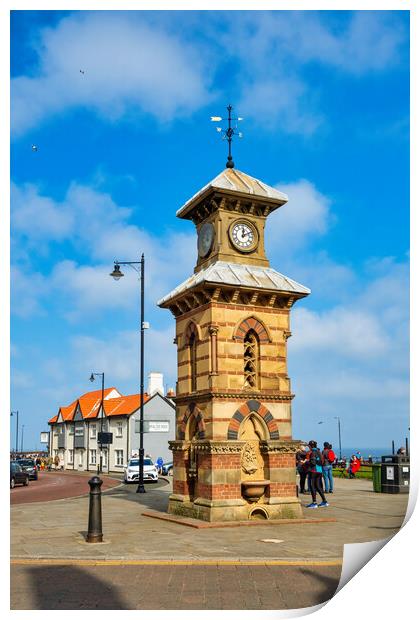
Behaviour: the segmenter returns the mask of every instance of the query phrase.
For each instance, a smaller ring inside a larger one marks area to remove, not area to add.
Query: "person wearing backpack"
[[[324,448],[322,452],[323,460],[323,464],[322,469],[325,491],[327,493],[333,493],[333,484],[332,465],[334,462],[336,457],[332,449],[332,445],[328,442],[324,442]]]
[[[311,485],[312,503],[305,506],[309,508],[328,507],[329,505],[325,497],[323,489],[322,480],[323,475],[322,474],[323,457],[321,452],[317,446],[317,441],[312,440],[308,443],[310,450],[308,457],[309,465],[309,474]],[[318,493],[322,500],[319,505],[316,502],[316,493]]]

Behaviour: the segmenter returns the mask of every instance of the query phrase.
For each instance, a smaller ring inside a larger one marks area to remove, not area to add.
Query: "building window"
[[[78,437],[83,437],[84,435],[84,426],[79,424],[75,426],[75,436]]]
[[[96,465],[96,450],[90,450],[90,464],[92,465]]]
[[[117,422],[116,437],[122,437],[123,435],[123,422],[121,421],[119,421]]]
[[[197,389],[197,340],[196,335],[194,332],[190,337],[188,343],[189,353],[189,357],[190,365],[189,363],[190,384],[191,392],[195,392]]]
[[[54,436],[58,436],[59,432],[58,427],[54,427]]]
[[[92,424],[94,425],[90,425],[90,437],[91,439],[95,439],[97,435],[97,433],[96,424]]]
[[[103,451],[103,467],[106,468],[108,467],[108,451],[109,450],[105,449]]]
[[[70,449],[68,451],[69,456],[68,457],[68,462],[71,464],[73,464],[74,460],[74,450]]]
[[[78,466],[81,467],[83,466],[83,454],[80,450],[79,453],[79,459]]]
[[[244,339],[244,387],[250,389],[258,389],[259,375],[258,367],[259,363],[259,344],[257,335],[253,329],[249,330]]]
[[[123,466],[123,450],[115,450],[115,465],[118,466]]]
[[[74,435],[74,424],[70,424],[69,427],[69,435]]]

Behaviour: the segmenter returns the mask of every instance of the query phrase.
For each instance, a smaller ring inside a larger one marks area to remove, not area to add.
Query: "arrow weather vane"
[[[240,117],[233,118],[231,115],[233,108],[230,104],[227,107],[228,113],[228,118],[223,118],[219,116],[211,116],[211,122],[228,121],[228,128],[224,130],[221,126],[216,128],[218,132],[222,134],[223,138],[228,141],[228,156],[226,164],[226,168],[234,168],[234,164],[231,153],[231,145],[233,136],[236,135],[240,138],[242,138],[242,133],[237,131],[238,127],[237,124],[232,128],[232,121],[237,122],[244,120]]]

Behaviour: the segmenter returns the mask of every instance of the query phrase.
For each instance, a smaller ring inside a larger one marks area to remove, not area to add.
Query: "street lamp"
[[[338,423],[338,427],[339,443],[339,455],[340,461],[342,457],[341,438],[341,430],[340,417],[336,416],[334,416],[334,419],[337,419]]]
[[[16,416],[16,449],[15,451],[17,456],[18,450],[18,436],[19,418],[19,411],[11,411],[10,415],[12,418],[15,414]]]
[[[120,269],[120,265],[129,265],[138,273],[140,273],[140,430],[139,465],[139,481],[136,493],[145,493],[143,472],[144,468],[143,424],[144,420],[144,331],[146,327],[144,320],[144,264],[145,266],[144,254],[141,254],[141,261],[114,261],[114,271],[109,275],[117,281],[121,279],[124,275]],[[136,267],[140,264],[140,268]]]
[[[103,438],[103,420],[105,412],[104,411],[104,372],[100,373],[94,373],[92,372],[89,380],[94,383],[95,379],[95,376],[101,376],[102,378],[101,406],[102,410],[101,422],[100,429],[101,434],[100,451],[100,462],[97,469],[97,474],[102,473],[103,459],[103,446],[102,442]]]

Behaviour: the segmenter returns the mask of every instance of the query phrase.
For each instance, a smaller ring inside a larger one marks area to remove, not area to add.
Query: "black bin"
[[[409,493],[410,471],[410,460],[407,455],[396,455],[382,456],[381,471],[381,492],[394,494],[401,493]]]

